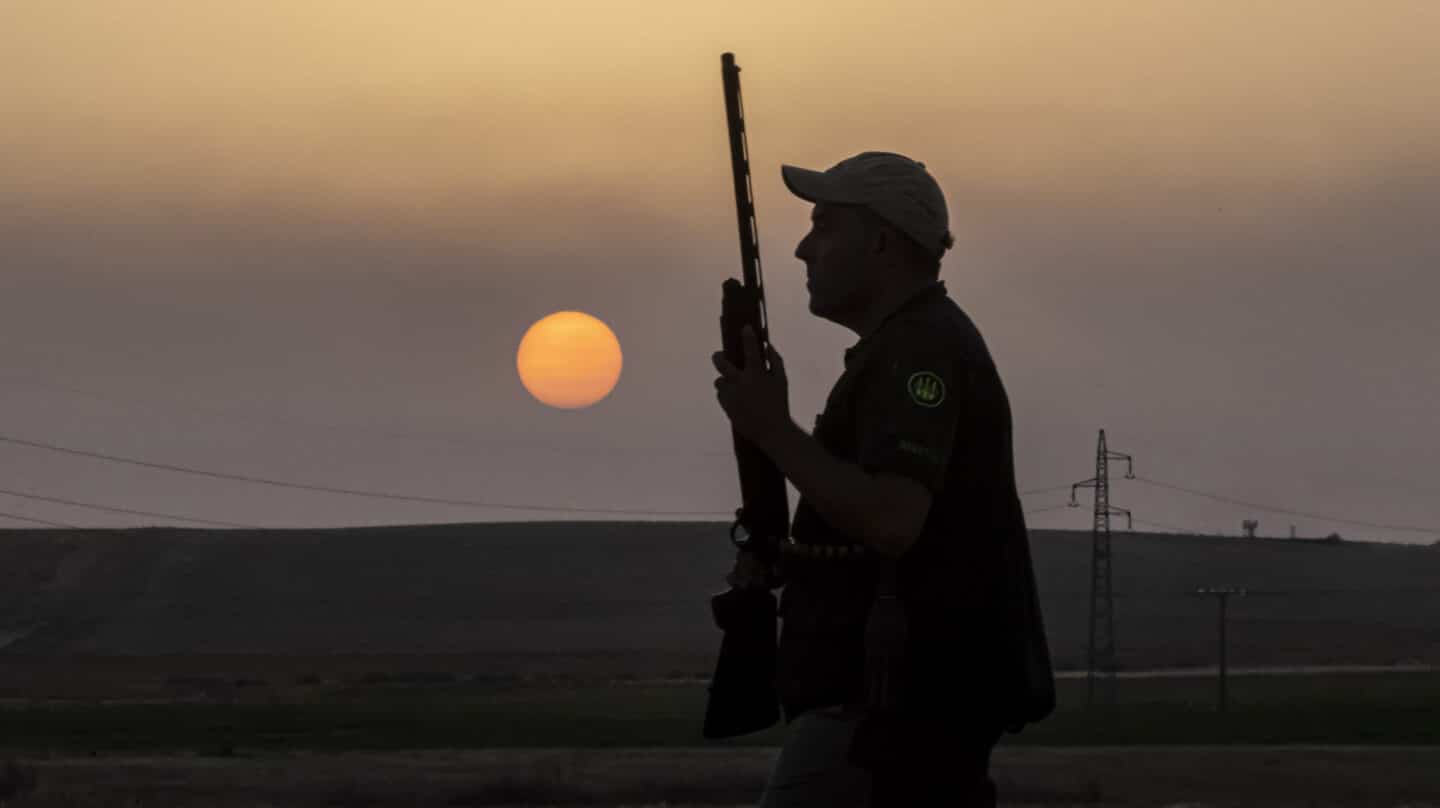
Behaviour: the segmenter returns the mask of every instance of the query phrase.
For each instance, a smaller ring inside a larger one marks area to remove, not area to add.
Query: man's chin
[[[818,299],[812,295],[809,301],[809,310],[811,314],[819,318],[843,327],[850,328],[847,324],[851,320],[845,313],[844,309],[836,306],[830,302]]]
[[[826,319],[833,313],[832,307],[826,304],[826,302],[812,294],[809,299],[809,311],[814,315]]]

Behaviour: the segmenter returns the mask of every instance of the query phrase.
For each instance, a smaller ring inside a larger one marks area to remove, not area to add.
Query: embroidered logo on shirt
[[[907,387],[910,397],[916,404],[926,407],[937,407],[943,402],[945,394],[945,386],[939,376],[932,372],[922,371],[913,374],[908,378]]]

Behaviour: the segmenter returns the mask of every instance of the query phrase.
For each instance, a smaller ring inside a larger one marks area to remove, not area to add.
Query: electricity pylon
[[[1134,479],[1132,457],[1127,454],[1109,451],[1106,446],[1105,433],[1102,428],[1099,432],[1095,477],[1072,485],[1070,507],[1078,507],[1075,492],[1080,487],[1091,487],[1095,489],[1092,535],[1092,561],[1087,683],[1087,705],[1095,704],[1097,670],[1105,676],[1104,702],[1113,704],[1116,663],[1114,636],[1114,604],[1112,582],[1110,528],[1110,514],[1123,513],[1127,520],[1127,531],[1132,527],[1130,510],[1109,506],[1108,460],[1121,458],[1127,462],[1126,479]]]

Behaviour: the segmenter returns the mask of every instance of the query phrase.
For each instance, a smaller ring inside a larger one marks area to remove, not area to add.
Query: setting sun
[[[549,315],[534,323],[522,337],[517,353],[516,364],[522,384],[538,401],[557,408],[576,409],[593,405],[609,394],[619,379],[623,361],[619,341],[608,325],[593,316],[577,311],[561,311]]]

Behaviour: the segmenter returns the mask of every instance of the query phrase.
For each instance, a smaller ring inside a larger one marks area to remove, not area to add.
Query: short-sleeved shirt
[[[815,424],[814,437],[828,452],[869,472],[901,475],[926,487],[934,498],[920,535],[895,565],[897,590],[909,624],[906,650],[909,671],[901,688],[902,704],[931,712],[966,713],[993,708],[1001,691],[1016,674],[1016,599],[1034,593],[1025,528],[1014,479],[1010,404],[987,346],[972,321],[947,294],[943,282],[937,280],[902,303],[876,329],[845,352],[845,367]],[[778,684],[787,719],[818,706],[864,702],[864,626],[881,572],[880,556],[869,551],[858,559],[794,561],[786,565],[786,584],[781,594],[781,630]],[[800,543],[854,545],[858,540],[842,525],[831,525],[802,497],[796,507],[791,536]]]

